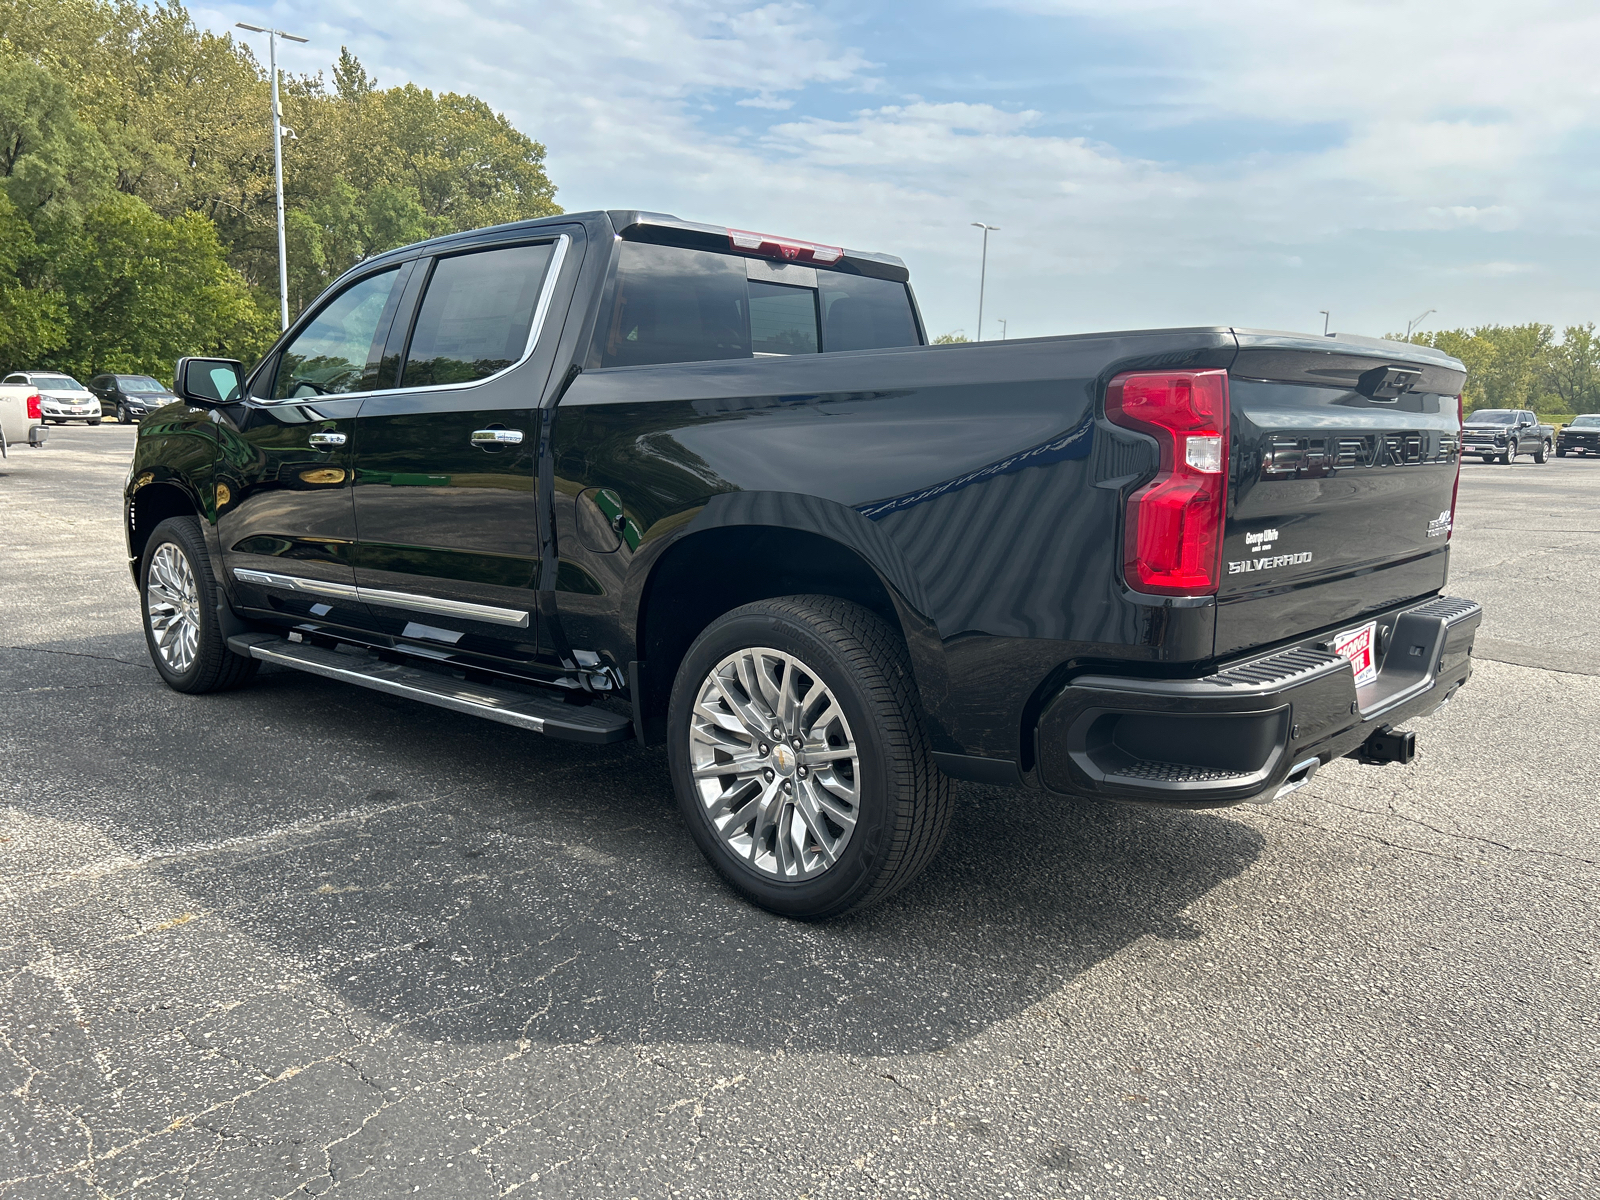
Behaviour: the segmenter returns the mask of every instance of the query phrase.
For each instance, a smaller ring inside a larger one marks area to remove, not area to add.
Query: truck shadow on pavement
[[[1137,940],[1201,937],[1184,910],[1253,863],[1263,844],[1254,828],[1213,814],[1071,804],[1034,794],[961,785],[949,840],[930,869],[898,897],[863,913],[820,925],[785,920],[751,907],[731,892],[694,848],[675,810],[663,752],[630,746],[601,750],[554,743],[469,718],[293,673],[264,671],[250,689],[215,697],[178,697],[149,673],[80,659],[70,668],[116,681],[115,703],[143,714],[136,732],[113,720],[102,743],[69,750],[57,766],[91,796],[101,783],[120,799],[73,815],[58,788],[38,793],[48,815],[93,822],[206,911],[306,971],[376,1027],[400,1022],[417,1038],[448,1043],[711,1042],[760,1049],[884,1056],[942,1050],[1022,1011]],[[162,786],[129,796],[128,772]]]

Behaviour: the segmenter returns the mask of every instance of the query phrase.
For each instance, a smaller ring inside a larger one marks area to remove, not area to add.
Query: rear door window
[[[535,311],[555,243],[509,246],[441,258],[435,263],[414,324],[400,387],[436,386],[476,381],[510,367],[525,358]]]

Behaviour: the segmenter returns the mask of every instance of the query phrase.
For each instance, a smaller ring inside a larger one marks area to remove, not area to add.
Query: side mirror
[[[180,399],[195,405],[218,405],[238,402],[243,396],[243,366],[236,360],[214,358],[184,357],[176,365],[174,375],[174,392]]]

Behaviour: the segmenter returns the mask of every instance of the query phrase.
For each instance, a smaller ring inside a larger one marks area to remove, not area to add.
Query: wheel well
[[[196,507],[188,495],[180,488],[171,484],[157,483],[144,486],[135,492],[129,519],[129,551],[134,563],[141,562],[145,545],[151,533],[164,520],[171,517],[197,514]]]
[[[759,526],[735,526],[695,533],[667,551],[650,576],[639,606],[637,646],[647,669],[641,684],[640,705],[653,741],[663,730],[670,692],[679,665],[699,633],[720,616],[749,602],[781,596],[805,594],[828,595],[858,603],[881,616],[898,632],[904,634],[891,597],[874,570],[854,550],[821,535],[796,529]]]

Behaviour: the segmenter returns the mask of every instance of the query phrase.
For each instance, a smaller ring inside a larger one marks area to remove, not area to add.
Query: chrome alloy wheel
[[[173,672],[180,675],[188,671],[196,658],[199,635],[199,591],[192,567],[179,546],[171,542],[163,542],[155,551],[148,569],[146,588],[146,606],[153,639],[164,664]]]
[[[699,686],[690,726],[690,757],[695,787],[710,823],[732,854],[767,876],[786,881],[806,880],[822,874],[837,862],[854,832],[860,799],[860,764],[856,744],[836,697],[800,659],[776,649],[758,647],[741,650],[721,660]]]

